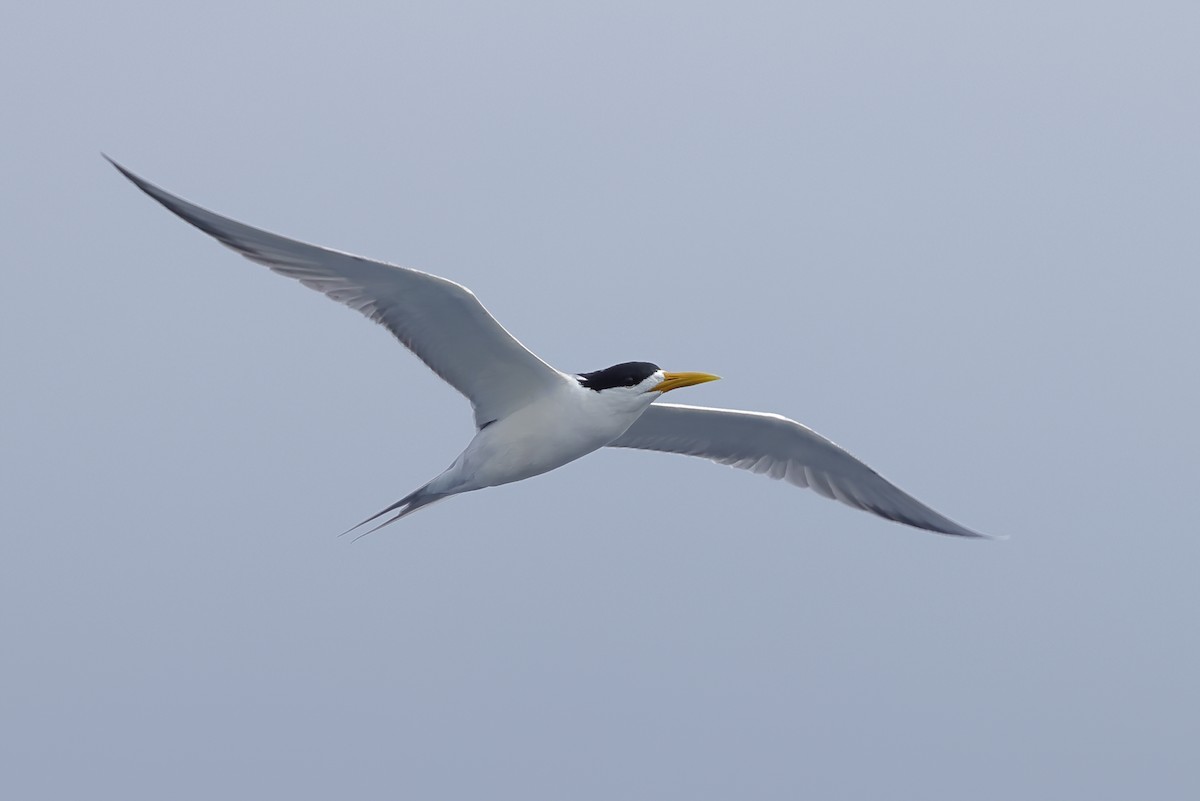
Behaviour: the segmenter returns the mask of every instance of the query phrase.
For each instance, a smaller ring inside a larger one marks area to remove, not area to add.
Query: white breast
[[[465,491],[517,481],[552,470],[607,445],[625,432],[649,406],[656,392],[637,393],[627,390],[597,392],[583,387],[572,377],[564,375],[562,385],[514,413],[483,428],[443,477],[461,482],[455,490]]]

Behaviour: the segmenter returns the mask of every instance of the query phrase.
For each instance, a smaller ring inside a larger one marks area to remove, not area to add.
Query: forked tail
[[[354,541],[395,522],[419,509],[432,504],[447,497],[452,493],[431,492],[428,483],[388,507],[362,521],[339,535],[343,536],[395,510],[400,510],[398,514],[371,528],[355,537]]]

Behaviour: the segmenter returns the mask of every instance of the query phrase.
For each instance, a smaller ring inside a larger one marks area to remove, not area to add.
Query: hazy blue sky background
[[[1039,3],[568,4],[6,3],[0,13],[5,290],[0,297],[0,761],[11,798],[953,799],[1198,797],[1200,635],[1196,507],[1200,237],[1200,6],[1194,3]],[[438,473],[472,435],[469,406],[375,325],[238,257],[154,206],[99,158],[102,149],[166,188],[219,212],[293,236],[425,269],[466,283],[523,342],[564,370],[587,370],[634,358],[725,376],[678,401],[779,411],[814,426],[938,509],[1007,543],[957,541],[881,521],[783,484],[680,457],[609,451],[529,482],[457,498],[353,545],[333,535]]]

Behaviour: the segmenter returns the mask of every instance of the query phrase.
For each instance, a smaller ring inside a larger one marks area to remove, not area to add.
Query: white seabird
[[[476,435],[448,469],[350,531],[395,511],[371,532],[451,495],[522,480],[554,469],[605,446],[668,452],[696,456],[783,480],[896,522],[940,533],[969,537],[985,536],[956,523],[913,498],[833,442],[791,419],[775,414],[654,402],[670,390],[715,380],[718,376],[695,372],[667,372],[648,362],[627,362],[594,372],[572,374],[556,370],[523,346],[491,316],[470,290],[445,278],[289,239],[217,215],[162,190],[109,159],[124,176],[170,211],[242,255],[350,307],[383,325],[438,375],[468,398],[474,408]]]

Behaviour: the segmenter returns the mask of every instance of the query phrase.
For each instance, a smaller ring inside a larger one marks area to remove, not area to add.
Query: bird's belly
[[[598,417],[580,413],[573,409],[549,408],[531,406],[480,431],[462,456],[462,467],[480,487],[493,486],[521,480],[555,469],[604,446],[624,432],[636,417]]]

